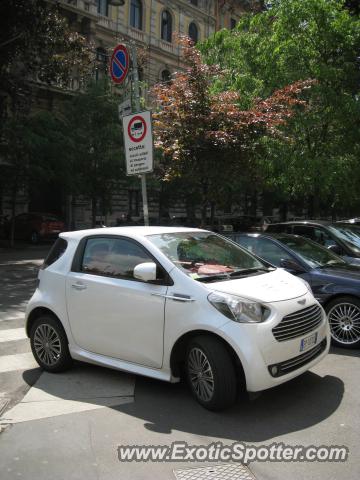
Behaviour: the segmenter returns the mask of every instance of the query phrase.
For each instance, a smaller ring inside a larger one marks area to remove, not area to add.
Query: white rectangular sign
[[[119,104],[118,107],[118,111],[120,120],[125,116],[131,114],[131,103],[130,99],[126,99],[126,100]]]
[[[127,175],[139,175],[153,171],[153,141],[151,115],[151,111],[144,111],[123,117],[123,130],[126,161]]]

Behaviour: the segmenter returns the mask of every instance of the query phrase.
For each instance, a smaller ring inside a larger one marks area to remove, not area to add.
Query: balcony
[[[97,7],[94,1],[92,0],[58,0],[58,4],[59,3],[65,7],[65,8],[74,12],[78,12],[81,11],[82,13],[86,13],[92,16],[97,16]]]

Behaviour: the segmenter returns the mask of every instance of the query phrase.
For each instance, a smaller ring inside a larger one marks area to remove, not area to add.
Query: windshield
[[[313,268],[338,264],[345,264],[347,263],[338,256],[327,249],[303,237],[287,237],[276,237],[279,241],[294,251],[309,267]]]
[[[334,226],[329,226],[329,228],[333,233],[334,235],[338,237],[347,244],[350,249],[355,251],[356,253],[360,253],[360,226],[356,225],[352,225],[348,225]]]
[[[222,278],[220,277],[228,278],[242,272],[255,270],[266,270],[266,266],[243,249],[235,244],[220,236],[210,232],[180,232],[178,233],[172,233],[153,235],[146,237],[180,269],[193,278],[199,280],[213,277]]]

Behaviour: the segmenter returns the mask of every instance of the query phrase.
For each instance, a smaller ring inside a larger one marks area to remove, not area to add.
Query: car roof
[[[293,234],[273,232],[268,233],[264,233],[248,232],[250,233],[243,232],[245,233],[240,233],[236,235],[239,236],[243,236],[257,238],[269,238],[277,240],[281,238],[287,237],[290,238],[300,238],[298,237],[305,238],[298,235]]]
[[[281,222],[273,223],[268,225],[290,225],[299,224],[308,225],[306,224],[313,225],[320,225],[324,226],[331,225],[333,222],[326,220],[292,220],[294,221]]]
[[[182,227],[176,227],[148,226],[150,227],[142,226],[125,226],[123,227],[107,227],[66,232],[61,233],[59,236],[66,239],[72,239],[79,240],[85,237],[92,236],[110,235],[119,236],[127,236],[133,238],[138,238],[145,237],[150,235],[187,232],[208,232],[206,230]]]

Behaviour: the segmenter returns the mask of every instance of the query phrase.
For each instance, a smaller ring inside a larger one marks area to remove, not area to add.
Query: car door
[[[85,238],[81,243],[74,260],[72,269],[66,277],[66,291],[68,314],[72,333],[77,345],[90,352],[156,368],[160,368],[162,364],[165,299],[158,294],[166,295],[167,287],[164,280],[156,284],[140,281],[134,278],[133,272],[136,265],[146,262],[154,262],[153,257],[138,243],[126,237],[102,236]],[[165,279],[166,273],[159,264],[158,270]]]

